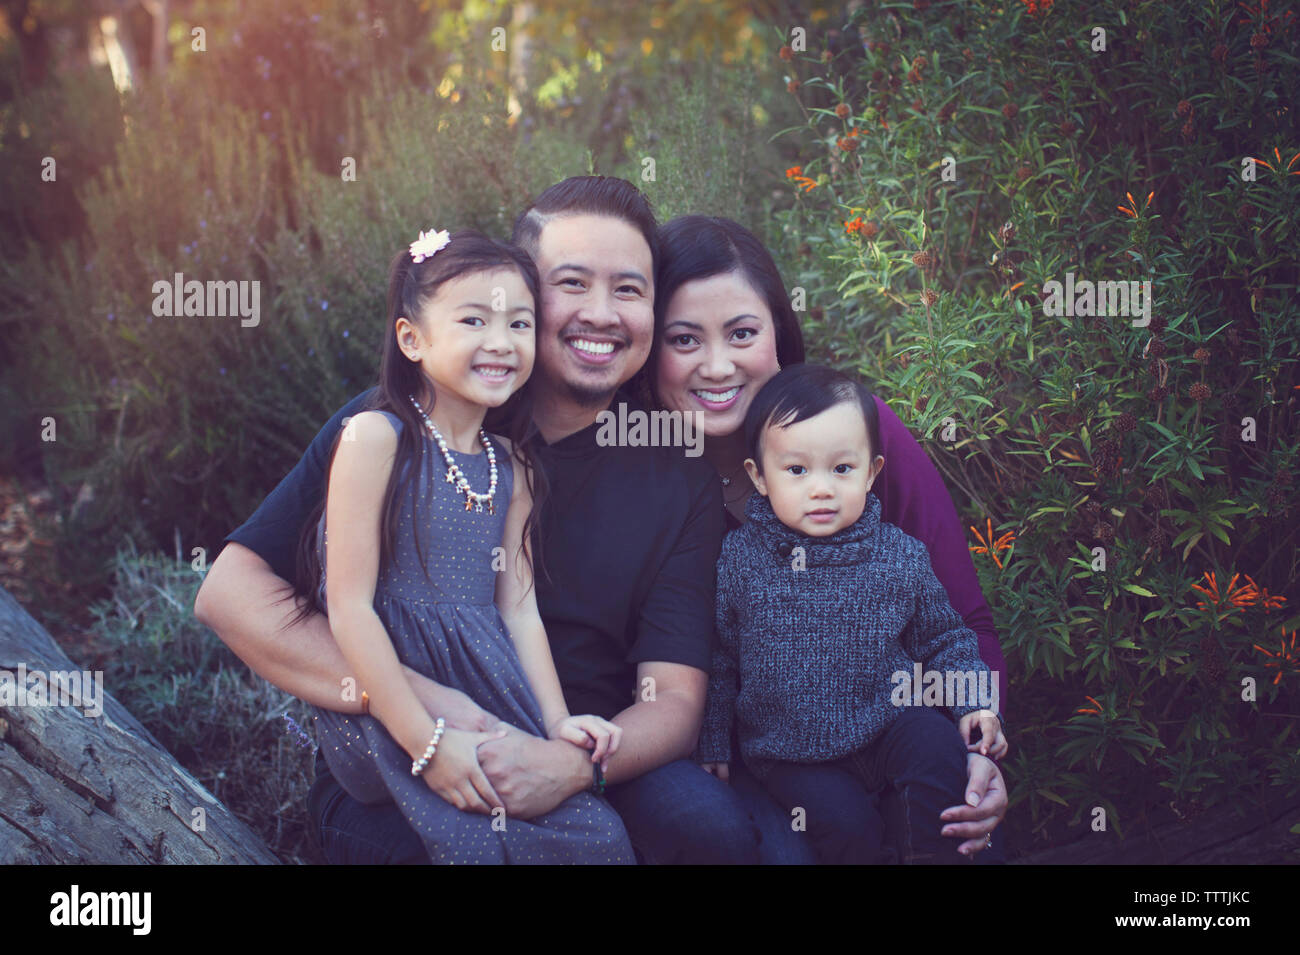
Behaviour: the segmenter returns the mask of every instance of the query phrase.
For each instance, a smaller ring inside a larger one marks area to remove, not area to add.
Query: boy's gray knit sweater
[[[978,653],[977,638],[949,603],[945,590],[933,572],[925,545],[881,519],[880,499],[869,493],[863,515],[853,524],[823,538],[788,529],[776,517],[766,496],[754,493],[747,504],[748,522],[725,537],[718,566],[716,617],[717,634],[704,721],[696,757],[701,762],[729,761],[733,714],[746,766],[762,777],[768,761],[819,762],[839,759],[870,744],[900,713],[891,698],[898,683],[890,677],[899,670],[914,677],[914,663],[921,662],[925,671],[988,672]],[[979,707],[968,697],[964,704],[948,707],[955,720]]]

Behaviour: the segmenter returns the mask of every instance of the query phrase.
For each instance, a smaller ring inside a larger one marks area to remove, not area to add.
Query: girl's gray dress
[[[496,571],[516,556],[503,547],[502,537],[513,485],[512,463],[499,442],[493,440],[499,474],[494,514],[465,510],[465,496],[445,480],[446,464],[431,437],[422,429],[425,444],[420,477],[402,505],[393,562],[379,571],[374,604],[401,662],[435,681],[463,691],[488,712],[528,732],[545,738],[541,712],[495,601]],[[501,809],[491,816],[456,809],[410,773],[411,758],[373,716],[344,714],[314,707],[321,752],[342,787],[361,803],[395,802],[424,843],[433,863],[555,864],[560,863],[634,863],[635,859],[620,817],[604,800],[588,792],[576,794],[548,813],[529,820],[510,818]],[[474,491],[487,491],[490,470],[486,452],[454,455]],[[428,571],[423,571],[414,542],[416,526]],[[324,516],[318,529],[319,554],[324,568]],[[390,412],[383,412],[400,435],[402,421]],[[319,591],[324,603],[324,574]]]

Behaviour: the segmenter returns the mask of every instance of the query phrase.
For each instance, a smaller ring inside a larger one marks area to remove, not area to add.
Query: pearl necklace
[[[446,481],[466,496],[465,511],[483,512],[483,503],[487,503],[488,514],[495,514],[493,500],[498,481],[498,475],[494,451],[484,430],[480,427],[478,435],[488,457],[490,469],[490,484],[486,494],[474,492],[465,476],[452,457],[446,442],[413,395],[408,396],[437,445],[448,466]]]

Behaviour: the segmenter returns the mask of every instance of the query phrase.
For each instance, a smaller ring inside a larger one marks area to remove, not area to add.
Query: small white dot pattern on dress
[[[545,736],[539,708],[495,602],[494,548],[500,547],[513,484],[513,466],[500,443],[493,440],[499,474],[494,514],[465,510],[464,495],[445,481],[446,466],[435,444],[424,429],[424,452],[419,477],[403,501],[392,565],[381,569],[374,604],[402,663],[438,682],[462,690],[487,711],[538,736]],[[629,864],[635,861],[625,829],[616,812],[603,799],[587,792],[575,795],[545,815],[528,820],[494,817],[457,810],[410,773],[411,759],[375,718],[314,708],[322,753],[341,786],[354,798],[365,803],[395,802],[423,841],[432,862],[448,864],[547,864],[570,863]],[[452,454],[474,490],[485,490],[490,482],[487,454]],[[318,534],[323,565],[324,519]],[[383,412],[398,429],[403,425],[394,414]]]

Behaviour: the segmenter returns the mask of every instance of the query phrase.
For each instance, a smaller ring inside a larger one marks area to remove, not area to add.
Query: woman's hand
[[[600,717],[593,715],[569,716],[559,720],[548,729],[549,739],[560,739],[593,751],[591,761],[601,763],[602,773],[607,769],[608,758],[616,752],[621,738],[622,731],[620,727]]]
[[[944,824],[942,835],[966,840],[957,848],[960,853],[972,857],[987,847],[990,834],[1001,821],[1007,810],[1008,802],[1004,781],[996,764],[991,760],[976,753],[968,753],[968,781],[966,789],[966,804],[945,809],[939,817]]]
[[[1002,759],[1008,750],[1009,745],[1001,729],[1000,722],[991,710],[978,710],[967,714],[960,719],[958,727],[963,741],[966,745],[968,752],[978,752],[993,759]],[[968,743],[972,726],[978,722],[982,738],[978,743]]]
[[[444,731],[433,759],[421,775],[431,790],[461,811],[472,811],[490,815],[494,808],[504,808],[504,803],[496,793],[478,763],[477,748],[481,743],[501,738],[507,734],[505,730],[490,733],[465,731],[449,728]]]
[[[729,783],[729,764],[726,762],[707,762],[700,764],[701,768],[725,783]]]

